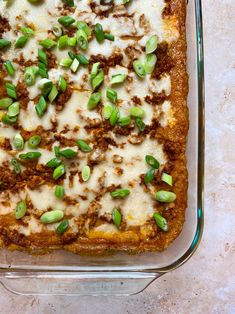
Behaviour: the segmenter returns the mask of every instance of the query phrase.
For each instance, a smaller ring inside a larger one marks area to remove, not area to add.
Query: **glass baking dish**
[[[202,14],[200,0],[190,0],[188,4],[187,15],[188,68],[189,78],[189,91],[188,102],[190,118],[190,127],[188,139],[188,148],[187,153],[189,176],[188,205],[186,212],[186,221],[179,237],[163,253],[149,253],[137,255],[120,254],[100,257],[79,256],[63,251],[56,251],[50,254],[33,256],[26,253],[0,250],[0,282],[8,289],[16,293],[25,294],[84,295],[127,295],[140,292],[154,280],[162,275],[179,267],[189,259],[197,248],[202,235],[203,225],[203,187],[204,165],[204,77],[203,54]]]

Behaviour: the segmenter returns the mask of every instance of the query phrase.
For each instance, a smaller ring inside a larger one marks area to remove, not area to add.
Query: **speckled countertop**
[[[51,313],[117,314],[133,313],[137,314],[174,313],[206,313],[230,314],[235,313],[235,204],[235,96],[235,0],[207,0],[203,2],[204,20],[205,60],[206,82],[206,172],[205,205],[205,230],[203,239],[199,249],[190,261],[179,269],[162,277],[151,285],[143,292],[137,296],[119,298],[111,297],[47,297],[17,296],[8,292],[0,285],[0,313],[44,314]]]

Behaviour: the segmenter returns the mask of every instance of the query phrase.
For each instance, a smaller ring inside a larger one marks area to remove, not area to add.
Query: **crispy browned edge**
[[[151,239],[147,241],[141,241],[138,237],[136,233],[130,231],[121,236],[116,236],[109,240],[93,238],[79,238],[71,244],[66,245],[58,244],[58,236],[50,232],[44,234],[43,238],[47,236],[47,241],[42,241],[40,233],[25,237],[24,246],[11,243],[7,246],[4,240],[0,237],[0,247],[7,247],[12,250],[27,251],[34,254],[44,254],[56,249],[64,249],[77,254],[90,255],[105,255],[120,251],[125,251],[131,254],[141,253],[147,251],[161,251],[168,247],[180,233],[185,219],[185,210],[187,206],[187,199],[188,177],[187,173],[185,152],[188,128],[188,110],[186,101],[188,90],[188,78],[186,70],[186,33],[185,29],[186,9],[186,4],[185,0],[170,0],[171,10],[171,14],[175,16],[180,36],[177,41],[172,44],[169,49],[169,53],[173,61],[174,66],[170,72],[171,80],[171,94],[170,99],[174,106],[174,116],[177,122],[173,128],[170,127],[159,130],[158,137],[182,144],[182,150],[175,162],[175,169],[172,174],[174,178],[179,178],[175,184],[174,190],[177,195],[175,215],[176,215],[177,224],[170,225],[169,232],[165,233],[161,232],[159,236],[155,239]],[[14,239],[20,244],[21,239]],[[19,237],[17,233],[12,236]]]

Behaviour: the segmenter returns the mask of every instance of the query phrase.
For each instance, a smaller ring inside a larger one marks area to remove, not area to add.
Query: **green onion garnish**
[[[39,117],[42,117],[44,114],[47,108],[47,104],[45,98],[42,96],[41,96],[38,102],[35,107],[35,109]]]
[[[72,72],[76,72],[78,69],[80,64],[78,60],[79,59],[74,58],[74,59],[70,67],[70,68]]]
[[[171,186],[172,186],[173,182],[172,176],[164,172],[163,171],[161,178],[161,180]]]
[[[52,27],[52,31],[55,36],[57,37],[61,37],[63,33],[62,28],[58,25],[56,25]]]
[[[84,182],[87,182],[88,181],[90,177],[91,171],[90,167],[87,165],[82,169],[82,178]]]
[[[69,37],[67,41],[68,46],[73,47],[75,47],[77,45],[77,41],[76,37]]]
[[[114,35],[105,33],[104,36],[105,39],[112,41],[116,40],[115,39]]]
[[[53,179],[56,180],[61,177],[61,176],[65,174],[65,166],[62,164],[57,167],[55,169],[53,173]]]
[[[2,49],[6,47],[10,46],[11,42],[9,40],[1,38],[0,41],[0,49]]]
[[[176,197],[176,194],[172,192],[161,190],[163,191],[158,191],[155,195],[156,200],[160,202],[167,203],[175,201]]]
[[[69,58],[64,58],[60,60],[59,65],[63,67],[66,67],[67,68],[71,66],[72,62],[73,61]]]
[[[83,21],[77,21],[76,24],[77,28],[83,30],[86,34],[88,36],[92,35],[91,34],[91,30],[87,23]]]
[[[130,115],[134,117],[136,117],[143,118],[145,114],[145,112],[142,108],[138,107],[132,107],[130,110]]]
[[[112,75],[110,83],[112,84],[110,85],[114,85],[119,84],[124,82],[127,76],[126,74],[114,74],[116,75]]]
[[[151,74],[154,70],[157,60],[157,58],[155,54],[150,54],[148,55],[147,55],[144,67],[145,67],[145,71],[147,74]]]
[[[60,37],[58,41],[58,45],[59,49],[63,49],[67,47],[68,43],[68,36],[66,35],[64,35]]]
[[[49,161],[48,161],[46,165],[50,168],[56,168],[63,162],[58,158],[56,157],[52,159]]]
[[[14,99],[18,99],[17,98],[16,88],[14,84],[10,83],[6,83],[5,87],[6,86],[7,95],[12,98]]]
[[[100,92],[95,92],[97,93],[93,93],[90,97],[88,101],[87,108],[90,110],[95,109],[93,108],[97,108],[96,107],[101,100],[102,95],[101,94]]]
[[[22,35],[24,36],[20,36],[17,40],[15,44],[15,48],[23,48],[26,44],[28,40],[28,36]]]
[[[110,125],[113,126],[116,124],[119,119],[119,115],[120,115],[118,107],[114,106],[116,107],[114,107],[109,119]]]
[[[102,117],[106,120],[108,120],[109,119],[111,115],[113,110],[113,106],[110,104],[108,104],[104,106],[102,110]]]
[[[60,199],[63,199],[64,197],[64,187],[60,185],[57,185],[55,189],[55,196]]]
[[[44,48],[49,50],[56,46],[57,43],[54,41],[48,38],[40,41],[39,40],[39,45],[40,45]]]
[[[85,152],[87,153],[92,151],[92,148],[88,145],[90,144],[88,144],[83,140],[79,139],[78,141],[77,139],[77,144],[81,151]]]
[[[113,103],[115,103],[117,100],[117,92],[114,90],[110,88],[107,88],[106,93],[106,97]]]
[[[33,135],[35,136],[31,136],[28,141],[28,146],[33,149],[36,148],[37,148],[41,141],[41,136],[37,135]]]
[[[99,23],[97,23],[94,28],[94,31],[96,39],[99,43],[102,43],[104,41],[105,37],[102,25]]]
[[[83,50],[86,50],[88,46],[88,39],[86,34],[84,30],[80,29],[76,32],[76,38],[78,46]]]
[[[158,40],[158,36],[156,35],[151,36],[147,41],[146,44],[146,54],[150,54],[154,52],[157,48]]]
[[[70,159],[75,157],[77,156],[77,152],[72,150],[73,149],[64,149],[63,151],[62,149],[59,153],[60,156]]]
[[[69,16],[62,16],[64,17],[60,17],[58,20],[59,23],[65,27],[67,27],[74,23],[75,21],[75,19],[73,17]]]
[[[137,117],[135,119],[135,123],[139,130],[142,132],[144,131],[146,126],[142,119],[143,118]]]
[[[58,84],[59,87],[62,92],[65,92],[67,88],[67,82],[63,76],[60,76]]]
[[[14,172],[17,174],[19,174],[21,171],[21,167],[19,163],[16,158],[12,158],[11,160],[11,164],[12,164],[14,168]]]
[[[19,154],[19,158],[23,160],[34,160],[40,158],[41,154],[40,152],[29,152],[27,153]]]
[[[20,133],[18,133],[14,136],[13,141],[13,145],[15,149],[20,151],[24,149],[24,140]]]
[[[168,231],[168,224],[166,219],[159,214],[158,213],[154,213],[154,215],[153,216],[156,222],[157,226],[163,230],[164,231]]]
[[[123,117],[118,120],[118,124],[121,126],[126,126],[130,124],[131,123],[131,119],[130,116],[125,116],[127,117]]]
[[[66,218],[66,220],[64,220],[61,222],[60,223],[57,227],[56,232],[60,235],[62,235],[69,227],[69,222]]]
[[[135,60],[133,63],[133,67],[135,72],[140,78],[144,78],[146,75],[144,64],[142,64],[142,62],[138,60]]]
[[[155,158],[151,155],[146,155],[145,158],[146,163],[150,166],[155,169],[158,169],[160,165],[160,164],[156,158]]]
[[[13,102],[14,101],[10,98],[6,98],[8,97],[0,99],[0,109],[7,109]]]
[[[17,203],[15,210],[15,217],[16,219],[20,219],[24,217],[26,213],[27,209],[26,203],[25,201],[21,201]]]
[[[98,73],[91,81],[92,86],[93,90],[95,90],[103,83],[104,79],[104,72],[103,70],[99,70]]]
[[[121,224],[122,220],[122,218],[121,214],[117,208],[114,208],[114,209],[112,213],[112,219],[117,228],[119,228]]]
[[[49,211],[45,213],[40,217],[40,221],[44,224],[56,223],[57,222],[61,220],[62,218],[63,220],[64,215],[63,211],[59,210],[51,210],[53,211]]]
[[[49,101],[52,103],[56,98],[58,94],[58,91],[55,85],[53,85],[51,90],[48,96]]]
[[[9,118],[15,117],[19,114],[20,110],[20,106],[19,102],[15,102],[11,104],[8,108],[7,114]]]
[[[149,169],[145,176],[144,181],[146,184],[151,182],[154,178],[155,173],[155,169],[154,168],[150,168],[152,169]]]
[[[31,86],[35,84],[36,80],[36,75],[39,71],[39,68],[34,66],[30,66],[32,67],[28,67],[25,69],[24,76],[24,82],[25,82],[27,86]]]
[[[130,194],[130,190],[126,189],[118,189],[114,191],[109,194],[114,198],[123,198],[129,195]]]
[[[13,78],[15,71],[15,70],[11,62],[12,61],[7,60],[3,63],[4,67],[9,75],[10,76],[12,76]]]
[[[29,27],[23,27],[25,28],[21,28],[21,30],[22,34],[29,37],[33,37],[34,35],[34,31]]]

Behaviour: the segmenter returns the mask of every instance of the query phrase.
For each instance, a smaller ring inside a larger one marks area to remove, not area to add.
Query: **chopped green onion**
[[[59,235],[62,235],[69,227],[69,222],[66,218],[66,220],[64,220],[58,225],[56,230]]]
[[[24,75],[24,82],[25,82],[27,86],[31,86],[35,84],[36,80],[36,75],[39,70],[39,68],[32,66],[31,67],[27,67],[25,70]]]
[[[76,54],[76,56],[75,56],[82,65],[88,65],[89,63],[89,61],[84,55],[80,54]]]
[[[54,158],[49,161],[48,161],[46,165],[50,168],[56,168],[63,162],[61,160],[56,157]]]
[[[117,92],[114,90],[110,88],[107,88],[106,93],[106,97],[113,103],[115,103],[117,100]]]
[[[153,216],[156,222],[157,226],[163,230],[164,231],[168,231],[168,224],[166,219],[159,214],[158,213],[154,213],[154,215]]]
[[[88,36],[92,35],[91,34],[91,30],[87,23],[83,21],[78,21],[77,20],[76,25],[78,29],[82,29],[86,34]]]
[[[143,118],[145,114],[145,112],[142,108],[138,107],[132,107],[130,110],[130,115],[134,117],[136,117]]]
[[[40,80],[38,84],[39,89],[43,90],[42,91],[42,95],[45,97],[50,93],[53,87],[53,85],[52,81],[46,78],[44,78]]]
[[[60,37],[58,41],[58,45],[59,49],[63,49],[67,47],[68,43],[68,36],[66,35],[64,35]]]
[[[76,32],[76,37],[78,45],[82,50],[86,50],[88,46],[88,42],[87,35],[84,30],[80,29]]]
[[[157,58],[155,54],[151,54],[147,55],[145,63],[145,71],[147,74],[151,74],[154,70],[157,60]]]
[[[0,49],[10,46],[11,42],[9,40],[1,38],[0,41]]]
[[[2,118],[2,122],[6,124],[13,124],[17,121],[17,117],[16,116],[14,117],[9,117],[6,113]]]
[[[144,78],[146,75],[145,68],[141,61],[137,60],[136,59],[133,63],[133,67],[135,71],[135,72],[140,78]]]
[[[19,158],[25,160],[34,160],[40,158],[41,154],[40,152],[27,152],[29,153],[19,154]]]
[[[149,169],[145,176],[144,181],[146,184],[151,182],[154,178],[155,173],[155,169],[154,168],[150,168],[152,169]]]
[[[41,62],[39,62],[38,65],[39,69],[38,70],[38,74],[43,78],[48,78],[48,74],[47,65]]]
[[[94,28],[94,31],[96,39],[99,43],[102,43],[104,41],[105,37],[102,25],[99,23],[97,23]]]
[[[84,182],[88,181],[90,177],[91,171],[90,167],[87,165],[83,168],[82,173],[82,178]]]
[[[60,178],[61,176],[65,174],[65,166],[62,164],[60,165],[56,168],[55,169],[53,173],[53,179],[56,180]]]
[[[119,119],[119,115],[120,115],[118,107],[114,107],[109,119],[110,125],[113,126],[116,124]]]
[[[72,60],[69,58],[63,58],[65,59],[61,59],[59,63],[60,66],[65,67],[70,67],[72,63]]]
[[[18,99],[17,98],[16,88],[14,84],[10,83],[6,83],[6,89],[8,96],[14,99]]]
[[[87,153],[92,151],[92,148],[88,145],[90,144],[88,144],[83,140],[79,139],[78,141],[77,139],[77,144],[81,151],[85,152]]]
[[[69,16],[64,16],[60,18],[59,17],[58,22],[65,27],[67,27],[74,23],[75,21],[75,19],[73,17]]]
[[[130,194],[130,190],[126,189],[118,189],[114,191],[109,194],[114,198],[123,198],[129,195]]]
[[[36,114],[40,117],[42,117],[45,112],[47,108],[47,104],[44,97],[42,96],[41,96],[38,102],[35,107],[36,112],[38,113]]]
[[[80,64],[78,60],[79,59],[74,58],[74,59],[70,67],[70,68],[72,72],[76,72],[78,69]]]
[[[160,165],[160,164],[156,158],[155,158],[151,155],[146,155],[145,158],[146,163],[150,166],[155,169],[158,169]]]
[[[19,163],[16,158],[12,158],[11,160],[11,164],[12,164],[14,168],[14,172],[17,174],[19,174],[21,171],[21,167]]]
[[[20,36],[17,40],[15,44],[15,48],[23,48],[26,44],[28,40],[28,36],[22,35],[24,36]]]
[[[57,185],[55,189],[55,196],[60,199],[63,199],[64,197],[64,187],[60,185]]]
[[[99,70],[97,75],[93,78],[91,82],[93,90],[95,90],[103,83],[104,79],[104,72],[103,70]]]
[[[34,31],[29,27],[23,27],[25,28],[21,28],[21,30],[22,34],[29,37],[33,37],[34,35]]]
[[[111,85],[119,84],[124,82],[127,76],[126,74],[114,74],[116,75],[112,75],[111,80]]]
[[[19,114],[20,110],[20,106],[19,102],[15,102],[13,103],[8,107],[8,111],[7,114],[10,118],[15,117]]]
[[[90,79],[93,80],[96,76],[98,73],[99,68],[100,64],[100,62],[97,62],[93,64],[92,67],[91,74],[90,75]]]
[[[125,116],[127,117],[123,117],[118,120],[118,124],[121,126],[126,126],[130,124],[131,123],[131,119],[130,116]]]
[[[24,149],[24,140],[20,133],[18,133],[14,136],[13,141],[13,145],[15,148],[15,149],[20,151]]]
[[[35,136],[31,136],[28,141],[28,146],[33,149],[36,148],[37,148],[41,141],[41,136],[37,135],[33,135]]]
[[[8,97],[0,99],[0,109],[7,109],[13,102],[14,101],[10,98],[6,98]]]
[[[157,201],[165,203],[169,203],[175,201],[176,197],[176,194],[172,192],[161,190],[156,193],[155,197]]]
[[[121,224],[122,220],[122,218],[121,214],[117,208],[114,208],[114,209],[112,213],[112,219],[117,228],[119,228]]]
[[[67,41],[68,46],[73,47],[74,47],[78,44],[77,43],[76,37],[69,37]]]
[[[60,210],[51,210],[53,211],[49,211],[45,213],[40,217],[40,221],[44,224],[46,224],[55,223],[61,220],[64,216],[64,212]]]
[[[172,186],[173,182],[172,176],[164,172],[163,171],[161,178],[161,180],[171,186]]]
[[[27,209],[26,203],[25,201],[21,201],[17,203],[15,210],[15,217],[16,219],[20,219],[24,217],[26,213]]]
[[[109,41],[114,41],[115,39],[114,35],[105,33],[104,35],[104,39],[111,40]]]
[[[89,110],[93,110],[92,109],[96,108],[96,107],[101,100],[102,95],[101,94],[100,92],[95,92],[97,93],[93,93],[90,97],[88,101],[88,102],[87,106]]]
[[[108,120],[109,119],[111,115],[113,110],[113,106],[110,104],[108,104],[104,106],[102,110],[102,117],[106,120]]]
[[[77,152],[72,150],[73,149],[65,149],[59,152],[60,157],[61,156],[69,159],[73,158],[77,156]]]
[[[62,36],[63,33],[62,28],[58,25],[56,25],[52,27],[52,31],[55,36],[58,37]]]
[[[66,91],[67,87],[67,82],[63,76],[60,76],[58,84],[61,91],[64,92]]]
[[[135,123],[137,127],[138,127],[141,132],[143,132],[144,131],[146,126],[142,119],[143,118],[137,117],[135,119]]]
[[[11,61],[8,60],[3,63],[3,64],[8,74],[13,77],[15,72],[15,70],[11,62]]]
[[[44,48],[49,50],[56,46],[57,43],[54,41],[48,38],[40,41],[39,40],[39,45],[40,45]]]
[[[38,49],[38,54],[39,62],[40,60],[43,64],[48,65],[47,57],[46,52],[45,53],[42,49]]]
[[[52,103],[56,98],[58,94],[58,91],[55,85],[53,85],[51,90],[48,96],[49,101]]]
[[[157,48],[158,40],[158,36],[156,35],[151,36],[147,41],[146,44],[146,54],[150,54],[154,52]]]

